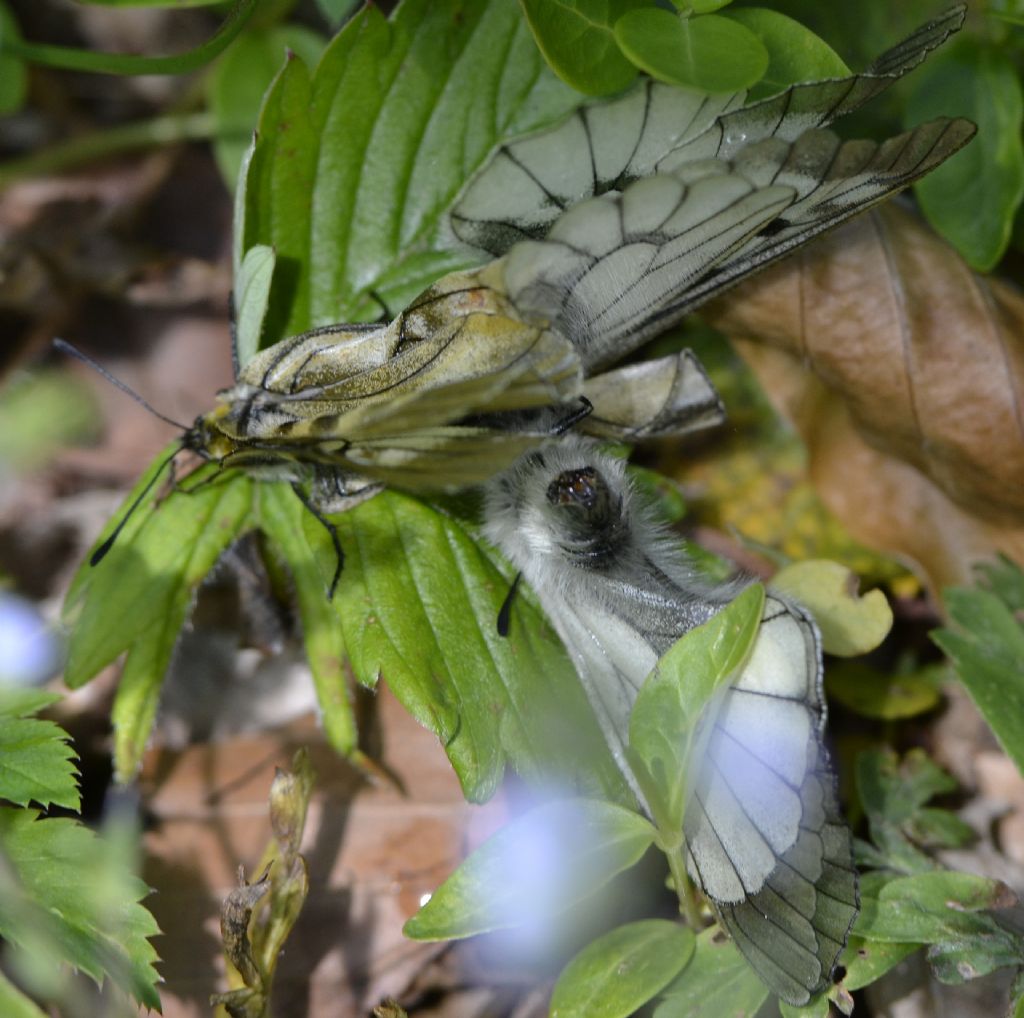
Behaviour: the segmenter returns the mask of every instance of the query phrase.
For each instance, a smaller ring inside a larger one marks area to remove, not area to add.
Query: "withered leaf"
[[[1024,555],[1024,297],[1008,284],[974,274],[954,251],[904,209],[889,204],[806,247],[775,268],[741,285],[706,308],[707,320],[731,337],[779,410],[792,422],[807,444],[810,474],[824,501],[856,538],[916,563],[934,588],[971,581],[971,564],[1001,551],[1020,562]]]

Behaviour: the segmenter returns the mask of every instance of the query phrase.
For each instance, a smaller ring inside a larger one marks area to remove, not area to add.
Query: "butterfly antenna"
[[[153,476],[133,502],[124,516],[107,539],[94,551],[89,560],[91,566],[96,566],[106,555],[112,547],[126,524],[142,501],[152,488],[165,469],[184,448],[183,446],[177,449],[164,460]]]
[[[189,428],[159,412],[137,393],[97,362],[67,342],[59,338],[55,338],[52,343],[59,351],[74,357],[92,368],[109,382],[126,394],[156,417],[182,431],[187,431]]]

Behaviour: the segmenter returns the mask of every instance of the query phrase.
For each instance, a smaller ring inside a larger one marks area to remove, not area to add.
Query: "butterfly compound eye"
[[[549,503],[556,506],[577,506],[585,510],[592,510],[601,499],[604,493],[603,479],[594,468],[588,466],[576,470],[566,471],[557,476],[550,484],[546,492]]]

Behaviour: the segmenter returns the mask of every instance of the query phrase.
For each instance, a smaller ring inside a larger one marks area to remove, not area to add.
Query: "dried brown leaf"
[[[810,474],[824,501],[854,536],[868,544],[917,563],[934,587],[971,581],[971,563],[1001,552],[1024,562],[1024,297],[1009,285],[974,274],[956,253],[905,210],[890,205],[854,221],[707,307],[707,319],[733,339],[777,407],[794,424],[808,446]]]

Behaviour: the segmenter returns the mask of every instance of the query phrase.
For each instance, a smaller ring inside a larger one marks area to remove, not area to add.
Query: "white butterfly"
[[[826,719],[819,635],[812,619],[802,608],[769,592],[752,654],[741,674],[715,703],[705,723],[706,748],[696,766],[683,823],[689,871],[756,972],[783,1000],[800,1005],[825,987],[858,910],[858,896],[849,832],[839,813],[823,733]],[[682,634],[708,620],[738,593],[737,584],[714,586],[700,579],[625,476],[625,465],[583,438],[568,438],[525,456],[486,488],[485,533],[522,572],[567,647],[614,756],[642,803],[643,796],[626,758],[630,713],[640,688],[658,660]]]

